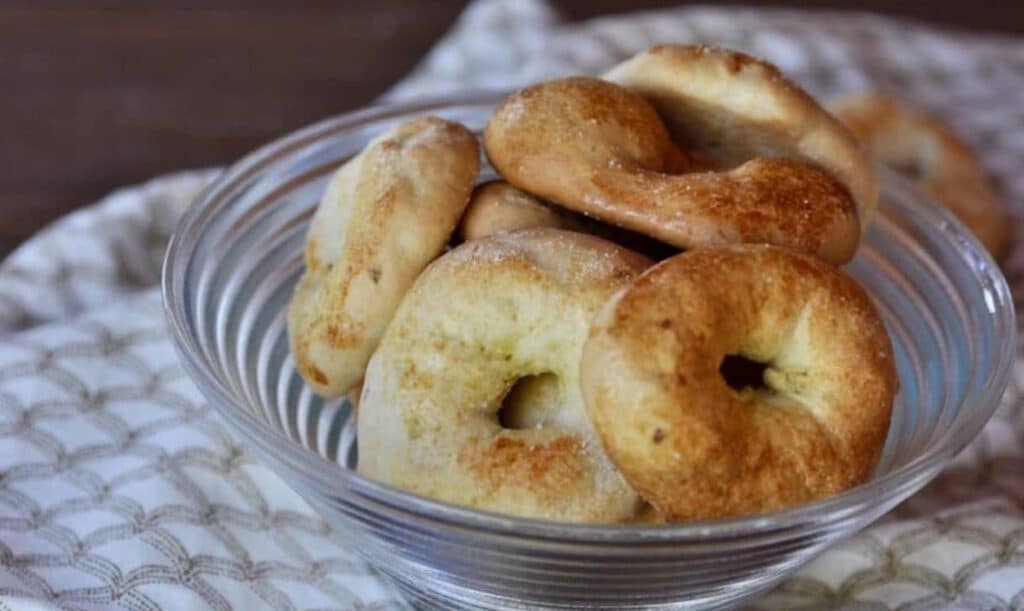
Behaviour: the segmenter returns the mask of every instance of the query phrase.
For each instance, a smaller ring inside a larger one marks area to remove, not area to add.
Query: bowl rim
[[[218,208],[219,194],[230,192],[236,184],[260,172],[263,166],[309,143],[367,122],[463,106],[493,104],[510,93],[508,89],[465,90],[456,95],[421,98],[414,101],[373,105],[319,121],[261,146],[227,167],[196,197],[179,222],[169,242],[163,264],[161,285],[165,314],[182,366],[221,416],[244,433],[244,437],[261,451],[262,459],[280,463],[320,489],[338,497],[371,501],[375,506],[423,520],[505,536],[601,543],[672,543],[775,533],[825,519],[835,521],[882,497],[881,491],[906,486],[935,472],[979,434],[997,407],[1009,379],[1016,343],[1016,313],[1008,284],[995,260],[953,214],[904,179],[881,166],[875,166],[881,183],[916,192],[915,197],[931,203],[913,211],[965,256],[971,258],[979,287],[992,295],[990,311],[995,326],[1008,332],[997,334],[992,368],[974,401],[989,407],[985,418],[973,420],[947,432],[944,441],[896,469],[839,494],[791,508],[736,518],[653,525],[610,525],[571,523],[513,516],[469,508],[409,493],[366,477],[274,433],[245,408],[220,379],[203,369],[204,353],[192,329],[184,300],[184,284],[199,229]]]

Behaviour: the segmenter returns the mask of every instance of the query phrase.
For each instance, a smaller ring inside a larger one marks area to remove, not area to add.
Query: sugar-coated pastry
[[[655,109],[640,95],[608,81],[590,78],[567,78],[527,87],[501,102],[485,129],[484,145],[491,163],[507,181],[548,201],[682,248],[740,242],[772,243],[804,251],[838,264],[850,259],[861,237],[857,206],[846,186],[822,169],[799,159],[759,156],[732,168],[708,169],[707,163],[679,150]]]
[[[585,412],[578,379],[580,354],[593,314],[614,292],[651,263],[644,257],[595,236],[548,228],[497,234],[460,245],[431,264],[406,295],[367,369],[358,411],[359,472],[368,477],[422,495],[475,508],[533,518],[594,523],[614,523],[632,521],[642,502],[601,449]]]
[[[288,323],[292,352],[298,372],[315,392],[326,397],[340,396],[358,383],[372,353],[406,290],[427,264],[442,252],[466,205],[479,169],[478,143],[473,133],[459,124],[427,116],[399,125],[371,141],[361,153],[342,166],[333,176],[312,221],[305,250],[306,269],[289,306]]]
[[[768,245],[734,245],[691,250],[655,265],[618,292],[596,315],[580,362],[581,382],[587,411],[604,447],[630,484],[668,521],[714,519],[781,509],[839,493],[866,481],[874,469],[886,439],[891,408],[898,385],[891,344],[884,327],[863,289],[841,270],[812,257]],[[765,367],[753,386],[733,387],[720,370],[728,357],[744,357]]]
[[[768,62],[737,51],[706,45],[656,45],[609,70],[603,77],[640,94],[652,104],[666,122],[673,137],[680,145],[714,167],[734,168],[760,158],[785,158],[805,161],[825,170],[845,186],[856,203],[861,227],[866,227],[877,205],[877,182],[870,161],[851,134],[805,91]]]
[[[960,218],[994,256],[1004,251],[1008,236],[1008,214],[1005,204],[994,192],[983,167],[967,145],[939,120],[879,93],[868,93],[844,96],[831,101],[829,106],[833,113],[855,133],[873,157],[912,179]]]

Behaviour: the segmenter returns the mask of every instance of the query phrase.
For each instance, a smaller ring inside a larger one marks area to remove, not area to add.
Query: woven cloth
[[[231,436],[180,369],[168,337],[156,288],[161,255],[176,218],[214,173],[185,172],[118,191],[97,204],[64,218],[19,248],[0,267],[0,609],[193,609],[402,608],[399,598],[322,519]],[[655,42],[713,42],[765,56],[820,97],[869,87],[886,89],[941,115],[976,148],[1013,210],[1015,240],[1019,242],[1024,190],[1024,40],[943,32],[918,24],[861,14],[694,8],[610,17],[567,26],[541,1],[483,0],[473,3],[450,32],[408,79],[387,94],[393,98],[449,93],[465,87],[508,87],[559,74],[597,72]],[[1001,408],[981,436],[931,485],[874,526],[827,552],[751,607],[761,609],[1024,609],[1024,414],[1018,388],[1024,381],[1024,359],[1019,358]],[[1024,293],[1024,248],[1015,249],[1003,266],[1020,296]]]

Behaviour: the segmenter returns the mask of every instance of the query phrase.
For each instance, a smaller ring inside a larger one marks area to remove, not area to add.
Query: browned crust
[[[578,380],[579,357],[592,316],[610,295],[651,264],[646,258],[594,236],[546,227],[499,234],[461,244],[432,263],[407,293],[367,370],[359,417],[359,471],[364,475],[413,492],[481,509],[554,520],[617,523],[632,519],[640,500],[601,449],[586,416]],[[518,399],[525,410],[533,410],[537,423],[521,428],[504,428],[498,418],[502,400],[517,379],[535,375],[546,382]]]
[[[825,170],[847,189],[856,203],[862,228],[866,226],[876,208],[878,187],[870,162],[852,135],[797,84],[785,77],[777,67],[761,59],[727,49],[698,45],[657,45],[612,68],[603,77],[642,95],[655,107],[680,145],[723,167],[732,167],[755,158],[782,157],[805,161]]]
[[[841,492],[867,480],[877,462],[887,434],[892,402],[898,386],[890,340],[864,289],[840,270],[810,257],[766,245],[737,245],[689,251],[654,266],[608,302],[594,320],[581,363],[581,383],[590,419],[610,456],[637,491],[668,520],[719,518],[780,509]],[[770,391],[733,390],[717,371],[725,355],[738,354],[769,364],[764,377]]]
[[[644,233],[681,248],[737,242],[772,243],[804,251],[836,263],[848,261],[857,247],[860,231],[855,205],[845,187],[825,172],[802,161],[781,159],[754,159],[729,171],[703,171],[675,146],[657,113],[642,97],[610,82],[587,78],[569,78],[531,86],[507,98],[496,110],[485,131],[484,146],[493,165],[509,182],[553,202],[627,229]]]
[[[537,497],[540,504],[555,505],[562,502],[567,492],[577,488],[581,480],[588,477],[593,465],[580,450],[586,441],[580,435],[564,435],[540,442],[530,442],[513,433],[505,433],[480,444],[468,444],[459,449],[458,461],[461,466],[474,474],[483,495],[492,496],[504,489],[513,488],[520,489],[529,481],[530,494]]]
[[[464,214],[458,230],[459,237],[464,241],[479,239],[498,233],[538,227],[547,227],[569,229],[577,229],[578,222],[569,214],[546,205],[536,197],[502,180],[493,180],[478,185],[474,190]]]
[[[940,120],[881,93],[846,95],[829,102],[829,109],[855,133],[873,157],[907,175],[960,218],[993,255],[997,256],[1004,251],[1009,235],[1008,213],[1005,204],[994,191],[983,167],[968,145]]]
[[[499,233],[543,227],[563,229],[596,235],[643,254],[655,260],[660,260],[679,252],[677,248],[646,235],[604,223],[553,205],[549,205],[537,197],[502,180],[493,180],[478,185],[474,191],[463,217],[458,233],[463,241],[483,238]]]

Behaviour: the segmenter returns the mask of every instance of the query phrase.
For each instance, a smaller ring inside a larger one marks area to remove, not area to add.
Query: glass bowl
[[[185,368],[219,413],[271,467],[331,523],[342,538],[399,587],[414,604],[431,607],[528,608],[731,606],[779,582],[828,546],[868,525],[932,479],[981,429],[995,409],[1008,378],[1016,329],[1010,293],[997,265],[958,221],[896,175],[882,171],[883,203],[848,271],[867,287],[891,333],[901,385],[886,446],[872,481],[841,495],[781,512],[728,520],[660,526],[593,526],[520,519],[459,507],[416,496],[360,477],[354,469],[356,442],[348,405],[343,400],[323,401],[305,388],[289,357],[284,310],[302,269],[301,254],[307,225],[331,172],[384,129],[417,115],[434,114],[481,130],[500,94],[480,94],[434,102],[367,109],[321,122],[259,149],[226,170],[194,203],[182,220],[167,252],[163,280],[166,313]]]

